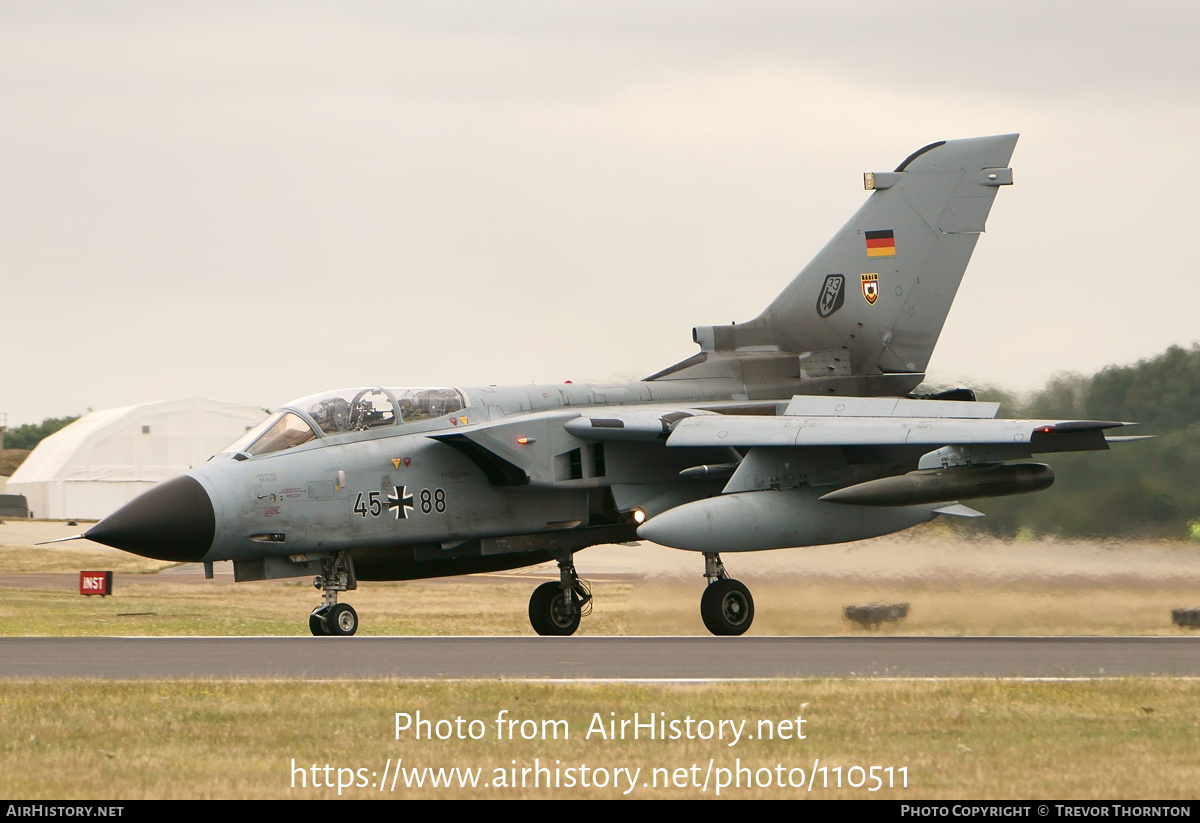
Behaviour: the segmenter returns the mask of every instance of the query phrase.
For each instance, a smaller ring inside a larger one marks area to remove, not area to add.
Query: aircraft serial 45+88
[[[1036,453],[1105,449],[1117,422],[995,419],[998,408],[965,389],[914,397],[998,189],[1013,182],[1009,161],[1018,137],[1014,134],[936,142],[911,154],[894,171],[865,174],[865,203],[759,316],[745,323],[692,328],[699,353],[635,383],[421,388],[364,387],[312,395],[287,404],[211,460],[155,487],[87,530],[82,537],[151,558],[206,563],[231,559],[239,582],[314,574],[323,599],[308,619],[314,635],[354,635],[359,616],[337,597],[362,581],[415,579],[502,570],[556,560],[561,578],[533,590],[529,619],[539,635],[571,635],[591,608],[591,589],[576,574],[573,554],[589,546],[643,539],[702,555],[707,582],[699,605],[704,624],[715,635],[740,635],[750,627],[755,608],[748,588],[728,574],[719,554],[838,543],[896,532],[942,515],[977,516],[961,500],[1042,490],[1054,481],[1050,466],[1028,460]]]

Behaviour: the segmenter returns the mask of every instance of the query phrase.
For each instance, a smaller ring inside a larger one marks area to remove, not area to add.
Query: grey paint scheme
[[[447,417],[318,437],[302,445],[254,457],[223,455],[189,472],[211,499],[217,523],[211,547],[198,561],[234,560],[242,579],[310,574],[334,553],[349,549],[362,577],[402,579],[529,565],[597,544],[641,537],[683,549],[712,553],[843,542],[898,531],[943,513],[975,513],[949,502],[884,508],[852,507],[818,500],[834,489],[926,468],[985,465],[1026,458],[1035,452],[1106,448],[1103,430],[1120,424],[995,420],[996,404],[905,398],[919,384],[999,186],[1011,183],[1010,160],[1017,134],[941,142],[916,153],[894,172],[874,174],[874,189],[850,220],[759,316],[744,324],[693,328],[701,353],[636,383],[462,387],[467,407]],[[872,256],[867,233],[886,238]]]

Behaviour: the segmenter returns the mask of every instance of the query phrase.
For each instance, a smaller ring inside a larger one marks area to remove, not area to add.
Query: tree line
[[[1128,421],[1140,423],[1136,428],[1113,433],[1155,435],[1152,440],[1113,444],[1110,451],[1045,456],[1055,469],[1056,480],[1051,490],[1034,494],[974,501],[969,504],[988,515],[965,526],[968,530],[981,530],[1001,536],[1012,536],[1022,530],[1068,537],[1137,536],[1196,539],[1200,534],[1200,343],[1187,348],[1173,346],[1160,355],[1126,366],[1110,366],[1091,376],[1064,374],[1051,379],[1043,388],[1024,398],[992,387],[978,391],[980,400],[1001,401],[1001,417]]]
[[[46,418],[39,424],[23,424],[17,427],[9,429],[5,432],[3,441],[5,449],[16,449],[31,450],[43,439],[51,435],[78,419],[78,415],[59,418]]]

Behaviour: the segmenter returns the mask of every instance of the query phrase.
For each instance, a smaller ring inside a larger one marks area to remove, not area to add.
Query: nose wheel
[[[746,632],[751,626],[754,615],[754,604],[749,589],[742,583],[729,577],[718,554],[705,554],[707,586],[701,597],[701,615],[706,628],[715,636],[737,636]]]
[[[356,633],[358,626],[358,617],[356,612],[349,604],[339,603],[330,608],[323,605],[314,609],[309,618],[309,626],[311,634],[315,636],[351,636]]]
[[[323,602],[309,614],[309,629],[313,636],[353,636],[359,627],[359,620],[356,611],[348,604],[337,602],[338,592],[352,590],[357,587],[352,565],[349,557],[344,551],[337,555],[322,561],[322,575],[316,577],[313,582],[315,588],[323,592]]]

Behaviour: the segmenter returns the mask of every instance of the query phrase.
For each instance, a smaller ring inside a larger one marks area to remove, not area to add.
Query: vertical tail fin
[[[1019,135],[1010,134],[937,142],[910,155],[894,172],[866,174],[866,187],[873,190],[866,202],[760,316],[745,324],[696,328],[693,335],[704,351],[734,355],[738,352],[837,353],[843,360],[848,352],[849,375],[923,374],[999,187],[1012,183],[1012,171],[1007,167]]]

